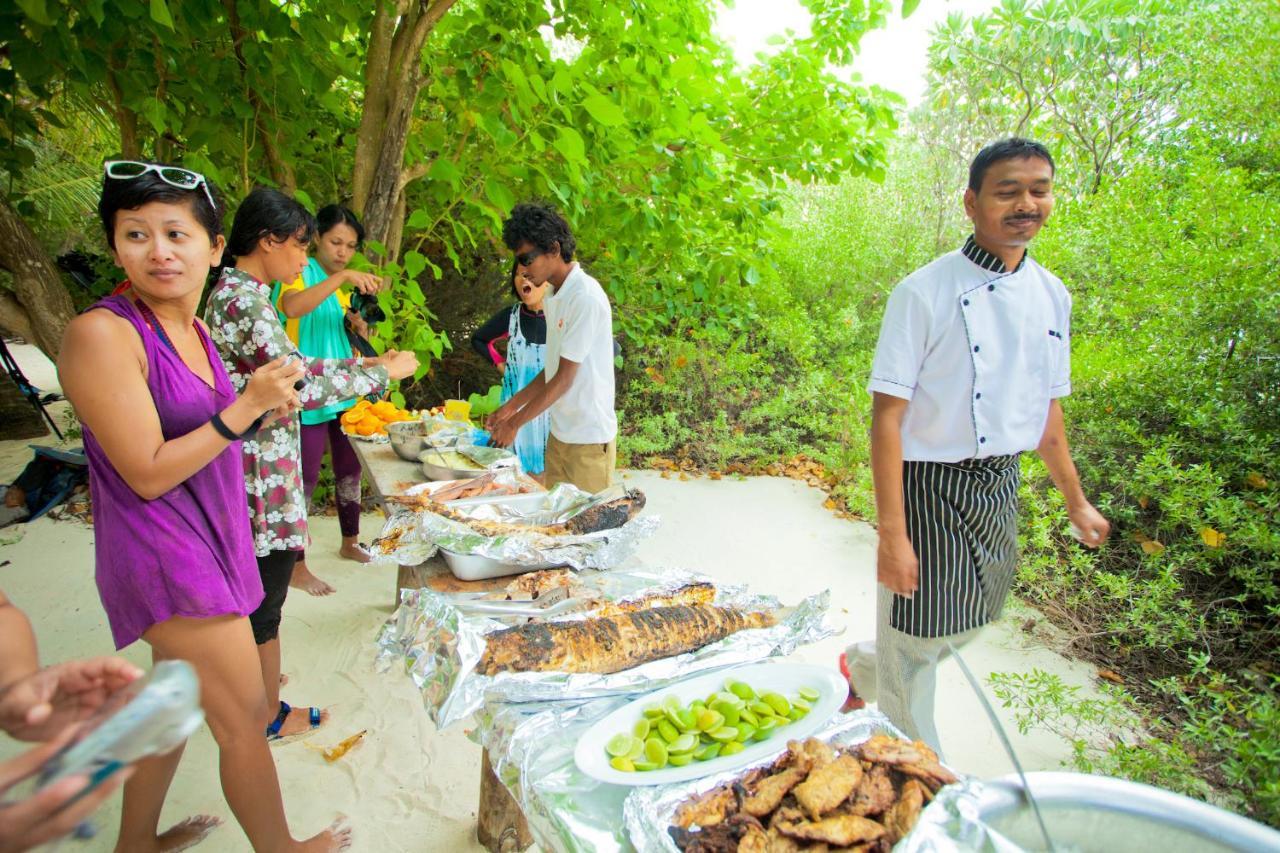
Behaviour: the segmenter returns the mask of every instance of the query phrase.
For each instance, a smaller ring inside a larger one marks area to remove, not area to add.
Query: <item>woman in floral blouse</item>
[[[319,359],[302,356],[287,335],[270,300],[272,281],[295,281],[306,264],[308,244],[316,228],[312,215],[298,202],[277,190],[258,188],[246,197],[236,213],[227,247],[235,266],[225,268],[208,298],[205,319],[238,391],[257,367],[282,356],[296,354],[307,371],[298,395],[304,410],[328,406],[347,399],[382,392],[390,381],[411,376],[418,366],[413,353],[390,351],[376,359]],[[281,613],[295,561],[308,542],[307,509],[300,464],[300,422],[296,414],[242,443],[246,485],[256,554],[265,594],[262,606],[250,616],[269,699],[280,711],[267,732],[272,739],[295,735],[319,726],[326,715],[314,707],[296,712],[279,698],[281,655],[278,633]]]

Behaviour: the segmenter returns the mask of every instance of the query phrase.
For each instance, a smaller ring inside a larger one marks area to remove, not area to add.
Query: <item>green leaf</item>
[[[316,209],[313,201],[310,195],[305,191],[301,189],[294,189],[294,198],[305,207],[312,211]]]
[[[490,175],[485,182],[484,189],[486,197],[505,215],[515,206],[516,200],[512,191],[494,176]]]
[[[414,210],[406,220],[405,227],[409,229],[418,229],[426,227],[431,220],[431,216],[430,212],[422,208]]]
[[[697,61],[693,55],[689,54],[684,54],[668,67],[665,77],[675,80],[679,80],[691,77],[697,72]]]
[[[554,147],[571,163],[586,163],[585,145],[581,136],[571,127],[564,126],[559,129],[559,133],[554,143]]]
[[[433,180],[448,182],[456,189],[462,178],[462,173],[452,161],[445,159],[436,159],[426,174]]]
[[[748,266],[743,274],[743,280],[747,283],[753,285],[758,284],[760,280],[760,272],[753,266]]]
[[[153,21],[172,30],[174,29],[174,23],[167,5],[166,0],[150,0],[150,15]]]
[[[143,101],[138,111],[143,115],[157,134],[162,134],[166,129],[166,112],[164,104],[154,97],[150,97]]]
[[[919,6],[920,0],[903,0],[902,11],[902,17],[905,18],[909,17],[916,9]]]
[[[597,94],[584,99],[583,106],[596,121],[605,126],[612,127],[625,123],[626,117],[622,109],[605,95]]]
[[[37,23],[43,26],[50,26],[54,25],[54,21],[49,15],[46,6],[45,0],[16,0],[18,7],[30,18]]]
[[[421,253],[414,251],[410,251],[405,253],[403,260],[406,275],[411,279],[416,279],[423,271],[426,267],[427,260]]]
[[[474,393],[468,395],[472,416],[483,416],[493,413],[501,406],[501,385],[492,385],[484,396]]]

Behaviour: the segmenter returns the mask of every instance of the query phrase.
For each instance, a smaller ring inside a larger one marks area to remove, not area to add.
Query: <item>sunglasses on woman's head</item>
[[[150,172],[155,174],[164,182],[179,189],[194,190],[198,187],[202,187],[214,211],[218,208],[205,177],[199,173],[182,168],[125,160],[105,161],[104,170],[107,177],[120,180],[128,180],[135,179]]]

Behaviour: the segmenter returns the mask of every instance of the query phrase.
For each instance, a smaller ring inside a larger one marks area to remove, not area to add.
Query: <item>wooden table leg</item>
[[[398,565],[396,586],[393,607],[398,607],[400,603],[401,591],[407,589],[419,589],[430,586],[429,582],[436,574],[428,562],[413,566]]]
[[[487,749],[482,752],[482,760],[477,828],[477,840],[492,853],[517,853],[530,847],[533,841],[526,819],[517,803],[493,771]]]

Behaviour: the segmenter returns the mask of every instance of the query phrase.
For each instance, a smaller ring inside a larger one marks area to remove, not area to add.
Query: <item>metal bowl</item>
[[[390,423],[386,427],[391,446],[398,456],[406,461],[417,462],[424,448],[425,429],[423,423],[415,420]]]
[[[424,474],[431,480],[453,480],[473,478],[483,473],[487,468],[481,467],[464,469],[448,467],[433,448],[425,448],[417,458],[421,461]],[[510,452],[506,452],[503,458],[513,456]],[[448,449],[440,449],[441,453],[449,452]]]
[[[1027,773],[1028,783],[1038,802],[1055,847],[1065,850],[1159,850],[1169,853],[1179,852],[1280,850],[1280,832],[1214,806],[1172,792],[1125,780],[1093,775],[1050,771]],[[1016,774],[985,783],[978,807],[981,821],[1012,842],[1032,851],[1045,847],[1030,808],[1026,806]]]

